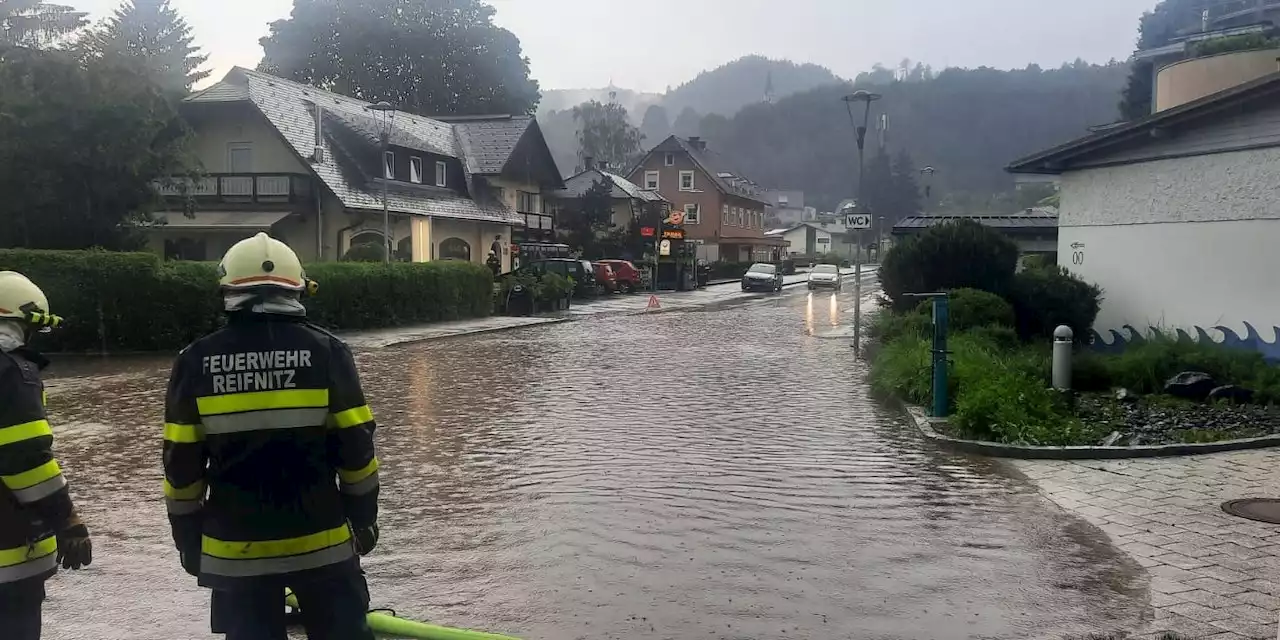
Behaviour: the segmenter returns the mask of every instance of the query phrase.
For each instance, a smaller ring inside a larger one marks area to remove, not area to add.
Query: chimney
[[[587,171],[593,170],[595,167],[595,161],[594,157],[588,156],[583,159],[584,166],[584,170]]]
[[[687,140],[690,146],[697,150],[702,151],[706,149],[706,142],[698,136],[690,136]]]

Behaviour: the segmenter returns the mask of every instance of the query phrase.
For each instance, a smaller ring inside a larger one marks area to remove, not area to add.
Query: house
[[[651,149],[629,174],[629,179],[644,189],[658,192],[676,209],[685,211],[685,238],[698,246],[698,258],[710,261],[745,262],[777,260],[783,249],[783,239],[765,235],[765,209],[768,205],[759,187],[731,169],[722,157],[707,148],[705,141],[697,137],[683,139],[673,135]]]
[[[852,261],[856,246],[855,234],[849,231],[842,222],[825,222],[814,221],[793,224],[789,226],[767,232],[769,237],[780,237],[785,243],[785,255],[811,257],[820,254],[834,254]]]
[[[1273,336],[1263,341],[1252,328],[1280,326],[1280,282],[1275,277],[1280,265],[1275,239],[1280,237],[1280,191],[1276,190],[1280,166],[1280,73],[1273,73],[1209,95],[1161,109],[1150,116],[1101,131],[1013,162],[1007,170],[1016,173],[1060,178],[1058,262],[1081,277],[1102,287],[1105,297],[1093,330],[1104,335],[1130,326],[1145,334],[1149,327],[1194,331],[1202,338],[1220,330],[1226,340],[1264,350]],[[1118,332],[1106,342],[1125,336]]]
[[[213,261],[238,240],[263,230],[289,244],[305,262],[337,260],[354,245],[384,242],[384,190],[390,236],[399,260],[455,259],[483,263],[495,242],[501,250],[504,269],[511,265],[511,243],[524,237],[526,228],[553,227],[542,203],[542,192],[563,188],[563,183],[535,119],[527,116],[490,116],[471,118],[429,118],[396,111],[379,111],[368,103],[247,69],[235,68],[221,81],[183,100],[180,111],[195,133],[193,151],[203,165],[203,176],[165,180],[160,185],[169,205],[157,215],[165,224],[148,229],[150,248],[169,257]],[[381,146],[384,121],[392,125],[385,154]]]
[[[1001,232],[1016,244],[1022,257],[1035,256],[1045,256],[1051,265],[1056,262],[1058,247],[1058,217],[1044,209],[1027,209],[1023,214],[1003,215],[977,214],[920,215],[906,217],[895,224],[891,232],[895,240],[919,234],[936,225],[956,220],[971,220]]]
[[[816,218],[817,212],[814,207],[805,207],[804,191],[798,191],[770,190],[762,194],[768,205],[766,209],[766,218],[767,224],[780,227],[788,226]]]
[[[613,211],[612,222],[613,227],[619,229],[627,229],[631,222],[645,212],[665,214],[671,205],[658,191],[642,189],[627,179],[596,164],[590,157],[584,159],[585,170],[571,177],[565,179],[565,188],[548,195],[557,211],[572,210],[594,185],[601,182],[609,185]]]

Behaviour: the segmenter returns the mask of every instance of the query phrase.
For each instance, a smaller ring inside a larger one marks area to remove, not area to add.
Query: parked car
[[[756,290],[775,291],[781,291],[783,286],[783,275],[775,265],[770,263],[755,263],[747,270],[742,279],[742,288],[743,292]]]
[[[593,264],[589,261],[565,258],[553,258],[526,263],[515,270],[516,275],[529,273],[538,276],[548,273],[556,273],[562,276],[572,278],[575,284],[575,295],[582,296],[596,295],[597,285]]]
[[[597,260],[596,264],[602,263],[610,266],[613,270],[620,291],[628,293],[632,293],[643,288],[642,283],[643,279],[640,271],[631,261],[613,259]]]
[[[821,287],[831,288],[837,291],[842,290],[842,278],[840,273],[840,269],[837,265],[829,264],[819,264],[813,268],[809,275],[808,284],[808,289],[811,290]]]
[[[614,293],[619,291],[619,283],[616,274],[611,265],[601,261],[594,261],[593,265],[598,294]]]

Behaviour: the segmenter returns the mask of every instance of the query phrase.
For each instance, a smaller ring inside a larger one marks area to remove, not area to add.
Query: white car
[[[809,275],[808,284],[808,289],[813,290],[820,287],[824,287],[831,288],[839,292],[842,288],[842,279],[838,265],[824,264],[819,264],[812,269]]]

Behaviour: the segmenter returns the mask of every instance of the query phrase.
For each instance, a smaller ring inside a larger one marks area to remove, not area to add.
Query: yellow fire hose
[[[392,613],[372,611],[367,614],[368,624],[373,631],[382,636],[420,640],[519,640],[513,637],[477,631],[446,627],[399,618]],[[300,609],[296,596],[290,591],[286,590],[285,604],[295,610]]]

